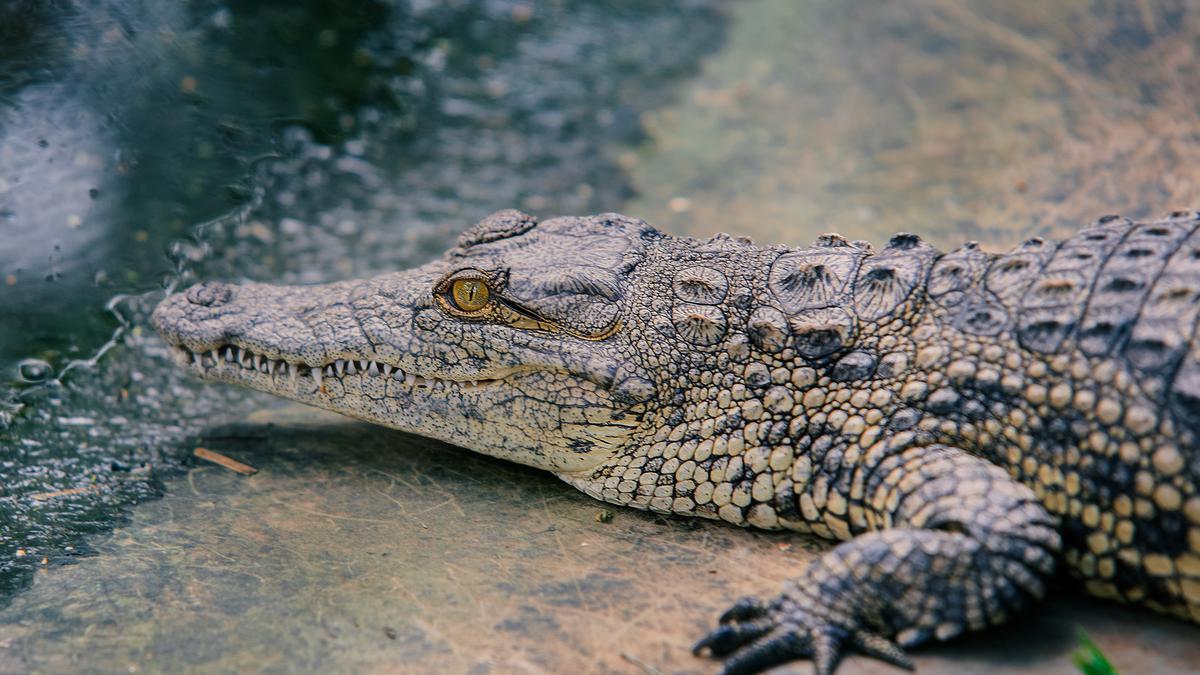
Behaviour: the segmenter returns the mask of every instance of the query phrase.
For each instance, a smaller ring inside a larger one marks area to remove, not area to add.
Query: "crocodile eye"
[[[486,283],[482,279],[466,278],[452,281],[451,294],[454,305],[460,310],[466,312],[476,312],[486,307],[490,299],[490,292]]]

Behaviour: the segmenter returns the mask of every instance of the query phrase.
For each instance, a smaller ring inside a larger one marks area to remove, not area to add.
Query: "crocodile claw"
[[[726,660],[721,675],[751,675],[797,659],[812,659],[817,675],[832,675],[847,648],[906,669],[913,670],[913,664],[898,645],[884,636],[861,629],[844,628],[795,606],[793,602],[782,600],[768,605],[756,600],[747,598],[737,602],[720,617],[720,625],[695,644],[692,652]]]
[[[692,651],[695,655],[709,654],[715,657],[723,657],[770,632],[773,628],[773,624],[767,621],[732,624],[723,624],[700,640],[693,646]]]
[[[862,654],[879,659],[906,670],[914,670],[915,666],[903,650],[893,641],[880,635],[860,630],[851,635],[852,645]]]
[[[723,613],[719,619],[719,623],[723,624],[727,624],[733,621],[743,621],[762,617],[767,615],[769,611],[767,605],[757,598],[753,597],[744,597],[735,602],[730,608]]]

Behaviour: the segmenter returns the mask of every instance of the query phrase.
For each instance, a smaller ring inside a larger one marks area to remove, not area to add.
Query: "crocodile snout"
[[[218,282],[203,282],[189,288],[186,292],[186,298],[189,303],[205,307],[218,307],[231,301],[234,296],[234,285]]]
[[[172,294],[163,299],[149,318],[153,326],[170,344],[209,348],[214,343],[222,342],[237,329],[241,313],[236,306],[235,299],[241,289],[236,285],[211,281],[197,284],[181,292]]]
[[[226,284],[206,282],[167,296],[157,305],[150,318],[151,324],[170,344],[179,345],[188,342],[196,346],[203,342],[219,340],[223,331],[217,324],[222,322],[213,320],[219,316],[217,309],[230,303],[234,295],[234,288]]]
[[[318,285],[286,286],[251,282],[240,284],[217,281],[203,281],[164,298],[152,314],[150,322],[168,343],[201,353],[230,346],[275,359],[299,363],[326,363],[340,358],[389,362],[389,357],[399,358],[396,350],[412,341],[412,315],[416,308],[429,305],[432,285],[443,271],[441,262],[421,268],[384,275],[368,281],[344,281]]]

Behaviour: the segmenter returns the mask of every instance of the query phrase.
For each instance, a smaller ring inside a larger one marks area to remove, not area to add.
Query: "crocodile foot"
[[[767,604],[753,598],[744,598],[736,603],[719,618],[719,626],[694,645],[693,652],[697,655],[707,655],[725,660],[721,675],[749,675],[793,660],[811,659],[818,675],[831,674],[848,648],[910,670],[914,667],[900,647],[884,636],[851,626],[840,625],[807,609],[786,593]]]

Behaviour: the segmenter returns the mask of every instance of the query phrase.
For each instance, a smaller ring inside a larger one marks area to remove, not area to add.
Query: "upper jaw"
[[[153,325],[171,346],[177,361],[205,379],[242,385],[319,404],[323,385],[336,396],[340,378],[353,378],[351,392],[364,385],[371,395],[404,396],[411,392],[442,388],[449,391],[476,392],[518,375],[552,371],[571,375],[611,393],[620,405],[634,405],[657,395],[652,377],[618,351],[595,342],[582,342],[566,336],[551,336],[483,323],[465,324],[433,307],[432,290],[448,269],[444,262],[435,261],[419,268],[382,275],[372,279],[313,286],[278,286],[256,283],[238,285],[203,283],[163,299],[150,318]]]

